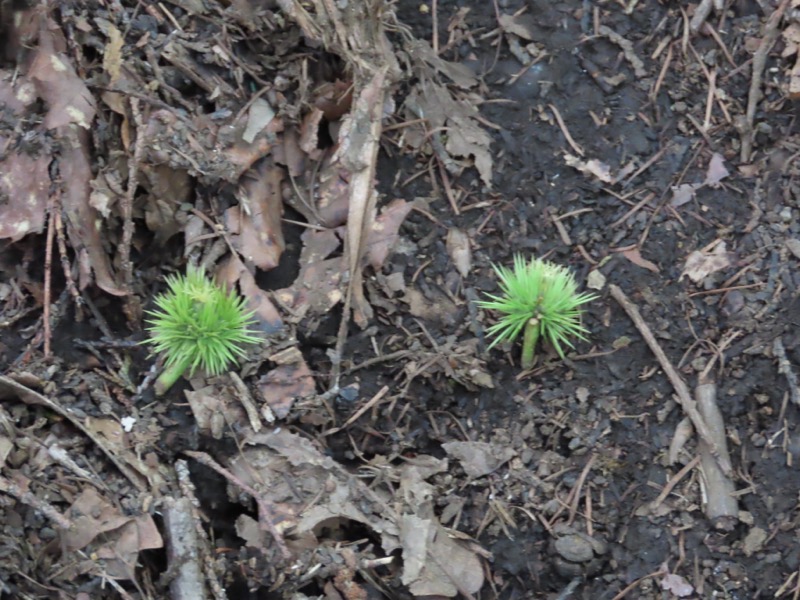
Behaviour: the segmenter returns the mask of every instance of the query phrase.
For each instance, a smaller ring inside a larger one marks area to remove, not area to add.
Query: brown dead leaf
[[[142,164],[140,168],[140,185],[147,190],[148,194],[145,200],[145,222],[149,230],[155,232],[155,244],[162,245],[174,235],[182,230],[188,217],[186,210],[182,205],[188,202],[194,189],[193,180],[185,169],[174,169],[165,165],[150,165]]]
[[[403,571],[400,579],[414,596],[434,596],[455,597],[462,591],[468,593],[477,593],[484,583],[481,562],[475,553],[450,536],[447,531],[435,520],[421,518],[415,515],[402,515],[400,522],[400,537],[403,548]]]
[[[450,79],[459,87],[466,90],[472,88],[477,85],[477,80],[473,72],[465,65],[446,61],[437,54],[433,50],[429,43],[415,38],[416,39],[406,40],[406,49],[409,53],[411,57],[422,63],[426,64],[433,69],[443,74]]]
[[[704,185],[714,188],[719,187],[719,183],[730,175],[730,173],[724,165],[724,157],[715,151],[710,159]]]
[[[52,157],[45,154],[35,157],[19,152],[9,153],[4,160],[0,160],[0,200],[0,237],[16,241],[31,233],[42,233],[44,226],[50,183],[48,167]],[[0,137],[0,147],[5,147],[8,142],[7,138]]]
[[[104,50],[103,59],[103,68],[109,75],[109,86],[114,87],[119,79],[122,65],[122,49],[124,45],[124,40],[118,29],[110,22],[106,22],[105,33],[109,38]]]
[[[427,80],[411,91],[406,101],[406,112],[409,120],[423,118],[427,120],[430,130],[435,131],[445,130],[447,134],[445,145],[446,154],[466,159],[472,158],[482,180],[487,186],[491,186],[493,161],[490,152],[491,138],[476,119],[479,115],[474,99],[467,97],[455,98],[447,88],[439,84]],[[406,136],[406,142],[416,148],[431,141],[430,136],[424,135],[418,137]],[[450,162],[447,156],[441,156],[442,152],[437,154],[440,159]],[[453,165],[446,164],[449,170],[453,170]]]
[[[324,535],[324,531],[318,527],[322,522],[334,529],[337,522],[354,521],[365,525],[381,537],[384,549],[388,552],[398,547],[397,536],[398,529],[391,511],[387,512],[382,505],[376,505],[357,478],[340,469],[332,459],[322,454],[311,441],[283,428],[249,435],[245,443],[249,446],[231,462],[231,472],[247,484],[257,486],[263,497],[280,517],[280,528],[293,527],[293,537],[297,535],[304,539]]]
[[[631,248],[620,253],[630,261],[640,267],[647,269],[656,273],[661,272],[657,265],[647,259],[643,258],[638,248]]]
[[[269,294],[258,286],[254,276],[237,256],[233,255],[228,257],[219,267],[216,274],[218,281],[232,288],[238,283],[242,296],[247,299],[249,309],[254,311],[261,330],[268,335],[282,330],[284,326],[280,315],[270,299]]]
[[[329,228],[341,226],[347,222],[349,206],[350,173],[340,163],[325,159],[318,177],[319,181],[317,196],[316,208],[308,213],[304,206],[298,210],[308,218],[310,222]]]
[[[300,132],[299,143],[301,150],[313,158],[318,158],[321,153],[319,147],[318,133],[321,122],[324,116],[323,111],[315,107],[305,115],[300,126]]]
[[[517,454],[510,446],[500,445],[483,442],[448,442],[441,445],[446,453],[460,462],[466,474],[473,479],[492,473]]]
[[[312,396],[316,390],[313,374],[304,360],[301,356],[299,361],[295,363],[280,365],[260,378],[257,385],[262,398],[269,406],[277,418],[282,419],[287,417],[296,399]]]
[[[603,182],[611,184],[616,183],[617,178],[611,175],[610,166],[596,159],[584,160],[571,154],[567,153],[564,156],[566,164],[586,174],[592,175]]]
[[[694,199],[697,189],[702,186],[698,184],[679,184],[681,185],[671,187],[673,197],[670,203],[671,206],[677,208],[689,202]]]
[[[293,311],[294,320],[298,320],[308,315],[322,315],[341,302],[344,296],[342,282],[344,273],[346,269],[345,262],[341,256],[311,264],[304,264],[298,277],[291,287],[278,291],[277,295],[281,302]]]
[[[55,50],[55,35],[52,30],[43,28],[40,33],[38,46],[28,75],[35,83],[38,94],[49,108],[43,124],[50,130],[66,125],[75,124],[86,130],[90,129],[96,113],[95,99],[83,81],[76,73],[69,58],[64,54]],[[54,23],[49,25],[56,27]]]
[[[424,293],[415,288],[410,287],[406,289],[406,293],[402,300],[409,304],[409,312],[414,316],[430,320],[451,324],[455,322],[458,307],[444,293],[435,291],[429,288]]]
[[[92,487],[87,487],[75,500],[66,515],[72,519],[74,527],[64,533],[64,543],[69,550],[74,551],[82,549],[89,545],[98,535],[117,529],[129,521],[130,517],[121,514],[114,505],[106,500]]]
[[[320,230],[308,229],[301,234],[301,238],[303,245],[299,262],[302,265],[319,262],[327,258],[336,250],[341,246],[340,234],[344,235],[340,227],[338,230],[330,229]]]
[[[270,119],[255,136],[253,140],[248,142],[244,137],[247,131],[250,117],[249,113],[232,126],[221,128],[216,147],[210,152],[203,150],[203,155],[206,161],[216,156],[224,156],[235,170],[237,180],[258,161],[270,153],[278,133],[283,132],[283,120],[277,117]],[[205,139],[210,136],[201,134],[208,125],[204,120],[197,124],[197,130],[201,132],[200,139]],[[223,131],[232,131],[232,136],[228,137]]]
[[[197,390],[188,390],[184,392],[191,409],[199,431],[215,439],[222,439],[225,433],[229,431],[229,427],[236,425],[243,426],[247,423],[247,416],[241,404],[233,400],[230,394],[221,394],[219,390],[213,386],[206,386]]]
[[[677,574],[671,573],[666,573],[660,581],[660,586],[663,590],[667,590],[673,595],[679,598],[682,598],[690,596],[694,593],[694,587],[683,577]]]
[[[281,143],[276,144],[273,148],[272,156],[275,162],[286,167],[293,178],[297,178],[302,175],[305,167],[307,155],[303,152],[301,148],[298,134],[295,128],[288,128],[281,138]]]
[[[453,263],[460,275],[465,278],[468,276],[471,269],[471,249],[469,237],[462,230],[453,227],[448,230],[446,241],[446,248]]]
[[[112,450],[120,454],[127,450],[124,433],[121,425],[116,419],[104,418],[86,417],[84,422],[87,430],[103,438],[107,447]]]
[[[60,130],[62,141],[62,154],[59,162],[61,175],[65,188],[62,199],[70,242],[79,251],[79,260],[90,266],[98,286],[109,294],[123,297],[127,293],[116,282],[111,270],[111,264],[100,234],[102,222],[97,213],[89,204],[92,174],[90,163],[89,144],[87,132],[75,126],[64,126]],[[87,277],[90,273],[84,268],[80,284],[81,290],[91,283]]]
[[[255,265],[262,270],[270,270],[277,266],[285,246],[281,223],[283,208],[281,189],[283,170],[265,159],[253,166],[242,178],[237,195],[240,203],[226,210],[224,219],[234,247],[239,251],[246,263]]]
[[[534,41],[535,37],[532,28],[532,23],[527,22],[526,17],[530,18],[530,15],[515,15],[501,14],[497,22],[505,32],[513,34],[528,41]]]
[[[265,130],[275,117],[275,112],[271,105],[267,101],[262,98],[256,98],[252,103],[248,113],[246,126],[242,136],[243,141],[249,144],[253,142],[258,134]]]
[[[108,541],[97,548],[93,554],[103,561],[103,570],[110,577],[120,579],[135,579],[139,553],[144,550],[163,548],[163,541],[158,529],[150,515],[143,514],[131,519],[112,535],[115,539]]]
[[[104,559],[104,572],[113,578],[128,579],[134,578],[134,570],[140,550],[163,548],[163,541],[151,516],[145,513],[134,517],[121,514],[115,505],[101,496],[93,487],[87,487],[74,501],[67,514],[72,519],[73,527],[63,533],[63,540],[69,551],[87,550],[86,554],[94,554],[99,558]]]
[[[730,258],[724,241],[720,241],[713,246],[713,250],[705,249],[697,251],[693,251],[687,258],[681,278],[687,276],[696,283],[699,283],[712,273],[729,267],[731,264]]]
[[[800,53],[799,53],[790,72],[788,95],[791,100],[796,100],[800,99]]]
[[[398,231],[406,217],[413,207],[413,204],[401,199],[395,199],[383,208],[380,214],[373,223],[366,241],[365,256],[366,262],[377,271],[381,268],[398,238]]]
[[[316,107],[322,111],[325,118],[329,123],[337,120],[344,116],[350,109],[352,105],[353,95],[353,82],[338,80],[324,83],[314,90],[314,98],[313,102]]]
[[[309,230],[302,234],[303,247],[300,259],[301,271],[292,286],[276,293],[279,300],[293,312],[293,320],[298,321],[307,315],[314,316],[324,314],[342,299],[341,283],[343,278],[340,269],[344,268],[344,260],[340,257],[326,260],[333,252],[341,246],[340,231],[330,229],[326,230]]]

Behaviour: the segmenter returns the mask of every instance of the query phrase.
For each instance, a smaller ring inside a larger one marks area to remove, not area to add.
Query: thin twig
[[[560,113],[555,105],[550,104],[549,107],[553,113],[556,120],[560,128],[568,143],[577,154],[584,157],[584,151],[575,141],[572,137]]]
[[[778,37],[778,26],[791,0],[782,0],[780,4],[769,17],[761,43],[753,56],[752,77],[748,97],[748,103],[744,122],[740,125],[741,145],[740,159],[742,163],[748,163],[751,157],[753,142],[753,126],[757,106],[762,97],[762,78],[768,56]]]
[[[703,418],[697,410],[696,403],[692,396],[688,387],[675,369],[658,343],[636,307],[618,286],[611,284],[609,287],[611,294],[624,309],[636,326],[645,340],[672,384],[676,392],[678,401],[687,415],[691,420],[701,438],[707,443],[711,454],[718,462],[725,475],[730,475],[732,468],[729,458],[721,454],[712,434]]]
[[[62,215],[61,190],[57,188],[54,198],[54,214],[56,233],[56,237],[62,269],[64,273],[67,289],[75,305],[75,318],[76,322],[83,322],[83,308],[84,301],[75,283],[72,273],[72,267],[67,250],[66,237],[64,229]]]
[[[773,352],[778,361],[778,372],[786,377],[790,390],[790,398],[794,404],[800,406],[800,383],[797,376],[792,368],[792,366],[787,357],[785,349],[781,338],[777,337],[773,343]]]
[[[139,99],[131,97],[130,102],[131,112],[136,128],[136,137],[134,145],[134,151],[128,162],[128,180],[126,193],[120,200],[123,222],[123,229],[119,249],[119,262],[122,273],[122,287],[127,294],[125,302],[128,320],[132,327],[138,327],[141,309],[133,292],[133,266],[130,256],[134,229],[133,216],[133,205],[139,182],[139,167],[143,157],[145,141],[145,129]]]
[[[48,221],[45,255],[45,262],[44,266],[45,270],[44,278],[43,319],[44,341],[43,353],[45,359],[49,358],[51,351],[51,328],[50,315],[51,295],[52,273],[52,260],[55,225],[54,221],[55,217],[55,211],[54,207],[55,203],[54,194],[51,194],[48,203]]]

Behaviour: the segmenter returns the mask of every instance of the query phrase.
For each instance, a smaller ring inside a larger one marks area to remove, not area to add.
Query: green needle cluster
[[[147,329],[150,335],[149,343],[155,352],[165,355],[165,369],[156,382],[156,391],[161,394],[169,389],[186,370],[190,368],[190,377],[198,368],[212,376],[219,375],[245,355],[244,346],[262,341],[251,327],[255,322],[253,312],[246,309],[246,300],[233,291],[226,291],[206,277],[204,269],[188,267],[186,275],[167,276],[168,291],[156,297],[155,302],[157,310],[148,311]]]
[[[487,333],[494,338],[489,348],[505,341],[513,341],[523,331],[522,367],[526,369],[533,366],[535,346],[540,338],[547,339],[563,359],[565,346],[574,347],[571,338],[586,339],[587,330],[581,323],[582,305],[596,298],[594,294],[577,292],[577,284],[572,274],[567,268],[539,259],[533,259],[527,263],[521,255],[515,255],[513,269],[494,265],[499,281],[500,295],[487,295],[487,299],[477,302],[481,308],[495,311],[500,314],[498,322],[488,328]]]

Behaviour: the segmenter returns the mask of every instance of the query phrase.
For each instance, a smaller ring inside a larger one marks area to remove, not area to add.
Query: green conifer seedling
[[[191,377],[198,368],[211,376],[219,375],[245,356],[245,346],[262,340],[251,327],[255,323],[254,312],[246,310],[246,300],[233,291],[226,291],[206,277],[204,269],[189,266],[185,275],[168,276],[166,280],[169,290],[155,298],[156,310],[148,311],[147,329],[150,335],[148,342],[155,352],[165,356],[165,366],[155,385],[156,394],[162,395],[188,370]]]
[[[594,294],[577,292],[577,284],[572,274],[567,268],[536,258],[527,263],[521,255],[515,255],[513,269],[495,265],[494,268],[499,280],[500,293],[496,295],[487,294],[487,299],[478,302],[478,307],[495,311],[500,314],[498,322],[488,328],[487,333],[494,338],[489,348],[505,341],[513,341],[523,331],[522,368],[527,369],[533,367],[535,346],[540,338],[547,340],[563,359],[565,346],[574,347],[571,338],[586,339],[587,330],[581,323],[582,305],[596,298]]]

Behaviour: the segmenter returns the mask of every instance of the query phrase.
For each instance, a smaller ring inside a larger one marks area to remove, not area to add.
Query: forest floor
[[[796,598],[800,595],[800,431],[800,256],[799,3],[795,0],[686,3],[654,0],[262,1],[146,1],[0,5],[0,542],[0,599],[401,599],[419,597],[583,599]],[[163,358],[148,352],[147,319],[167,277],[184,272],[196,264],[247,300],[261,338],[238,368],[211,378],[201,370],[156,395]],[[598,295],[584,306],[583,324],[590,333],[563,356],[543,341],[531,369],[520,367],[520,343],[491,344],[487,330],[500,316],[476,303],[499,289],[494,265],[511,266],[515,256],[545,259],[571,269],[581,290]]]

